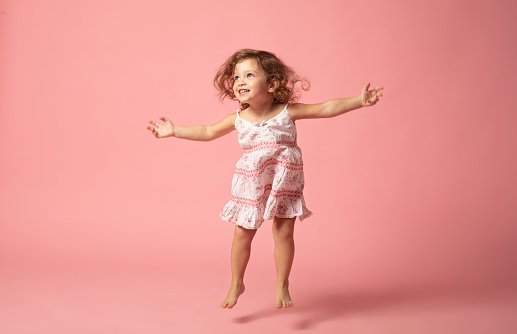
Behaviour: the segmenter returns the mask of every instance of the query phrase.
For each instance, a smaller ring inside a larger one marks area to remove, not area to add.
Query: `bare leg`
[[[236,225],[231,252],[231,262],[232,280],[230,289],[227,296],[220,304],[221,307],[230,309],[236,304],[239,297],[245,290],[245,287],[243,281],[244,273],[250,257],[251,249],[251,244],[257,230],[255,229],[246,229]]]
[[[289,293],[289,277],[293,262],[295,250],[294,239],[294,230],[295,218],[283,218],[275,217],[273,223],[273,235],[275,243],[274,257],[277,274],[276,291],[276,304],[277,308],[288,308],[293,306],[293,303]]]

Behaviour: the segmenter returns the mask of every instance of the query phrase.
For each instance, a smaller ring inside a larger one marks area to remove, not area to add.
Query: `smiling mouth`
[[[238,91],[239,94],[243,94],[248,92],[250,91],[246,89],[242,89]]]

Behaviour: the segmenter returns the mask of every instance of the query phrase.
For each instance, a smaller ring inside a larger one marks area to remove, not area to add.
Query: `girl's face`
[[[242,103],[250,103],[257,102],[272,101],[273,86],[268,83],[265,73],[259,65],[256,59],[249,58],[251,59],[246,59],[236,64],[234,74],[234,80],[233,91],[237,99]]]

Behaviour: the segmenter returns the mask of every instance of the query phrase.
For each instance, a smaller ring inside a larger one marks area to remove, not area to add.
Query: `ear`
[[[268,92],[272,93],[279,87],[279,83],[278,79],[272,79],[269,84],[268,91]]]

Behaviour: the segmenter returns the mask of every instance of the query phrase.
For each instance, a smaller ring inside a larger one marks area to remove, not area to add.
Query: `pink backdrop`
[[[229,252],[233,226],[218,219],[219,212],[230,197],[232,170],[241,153],[234,133],[210,143],[155,139],[145,128],[147,121],[165,115],[180,125],[215,122],[236,109],[235,102],[218,103],[212,80],[216,69],[232,52],[244,47],[271,50],[312,81],[312,88],[300,100],[308,103],[358,94],[366,82],[385,87],[383,100],[374,108],[360,110],[331,120],[299,121],[298,130],[306,168],[306,202],[315,215],[297,226],[297,255],[293,274],[298,282],[321,281],[331,285],[359,282],[397,282],[457,281],[496,284],[515,281],[517,171],[515,92],[516,65],[515,6],[514,1],[260,1],[121,1],[5,0],[1,4],[0,179],[0,265],[2,270],[180,270],[183,275],[202,276],[229,272]],[[264,274],[273,283],[274,275],[270,223],[266,223],[256,238],[249,276]]]

